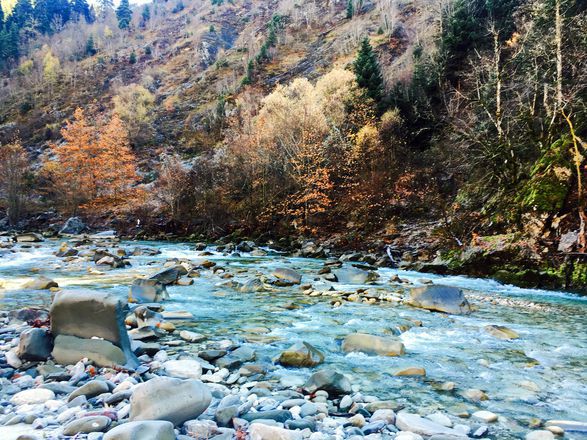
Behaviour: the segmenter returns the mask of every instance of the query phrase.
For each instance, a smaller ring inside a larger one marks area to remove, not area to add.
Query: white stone
[[[395,422],[396,416],[394,411],[390,409],[377,409],[372,415],[370,419],[370,422],[380,421],[384,421],[387,424],[394,424]]]
[[[426,416],[428,419],[434,422],[449,428],[453,426],[453,424],[449,417],[444,414],[438,412]]]
[[[249,432],[250,436],[250,440],[303,440],[303,434],[299,431],[287,430],[279,427],[266,425],[260,423],[250,424]]]
[[[528,433],[525,438],[527,440],[553,440],[555,439],[555,435],[551,432],[546,430],[537,430]]]
[[[10,401],[15,405],[34,404],[38,404],[45,403],[46,401],[55,399],[55,395],[53,391],[47,389],[39,388],[31,389],[19,392],[12,397]]]
[[[396,417],[396,426],[403,431],[409,431],[424,436],[432,436],[438,434],[443,434],[457,436],[463,436],[460,432],[446,427],[440,424],[415,414],[404,412],[399,412]]]
[[[489,411],[481,410],[483,411],[478,411],[472,414],[472,417],[478,420],[482,421],[486,423],[492,423],[496,421],[497,421],[498,417],[497,415]]]
[[[186,359],[188,360],[174,360],[168,361],[163,363],[163,367],[169,376],[178,378],[183,379],[201,379],[202,375],[202,368],[199,362],[192,360]]]
[[[186,341],[193,343],[202,341],[206,339],[204,335],[186,330],[182,330],[179,334],[180,338],[181,338]]]

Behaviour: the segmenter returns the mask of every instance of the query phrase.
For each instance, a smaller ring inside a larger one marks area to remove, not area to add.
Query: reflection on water
[[[213,340],[231,338],[252,343],[257,349],[259,359],[268,363],[286,347],[298,340],[310,342],[326,354],[326,363],[349,375],[354,385],[364,393],[395,401],[403,406],[428,412],[443,410],[453,414],[483,408],[509,418],[508,424],[514,433],[527,432],[527,424],[532,418],[587,420],[587,318],[587,299],[565,293],[515,288],[492,281],[453,276],[447,277],[386,269],[382,269],[378,288],[395,290],[403,288],[388,283],[391,276],[396,274],[415,283],[424,277],[439,283],[461,287],[479,310],[470,316],[448,316],[388,303],[377,305],[348,303],[334,309],[328,300],[304,296],[298,287],[282,288],[277,292],[241,293],[219,285],[223,280],[209,271],[203,271],[192,286],[175,286],[168,288],[172,299],[166,305],[167,310],[189,310],[194,316],[193,327]],[[234,275],[235,280],[243,282],[257,274],[267,274],[275,266],[291,267],[303,273],[305,282],[325,290],[331,286],[316,275],[323,263],[319,260],[279,257],[227,257],[215,252],[210,256],[203,257],[187,245],[163,243],[139,243],[157,247],[163,252],[156,256],[131,257],[132,267],[97,274],[88,272],[95,264],[75,260],[69,263],[52,255],[59,243],[45,243],[37,248],[15,248],[17,252],[0,254],[0,276],[6,287],[0,302],[0,307],[49,306],[51,293],[20,290],[19,286],[34,273],[54,278],[60,286],[69,288],[79,286],[110,290],[126,297],[129,283],[138,275],[156,272],[168,258],[182,258],[194,261],[211,259]],[[399,327],[411,329],[399,335],[406,347],[406,355],[398,358],[372,357],[357,353],[346,355],[340,351],[340,340],[353,331],[384,335],[396,334]],[[519,333],[520,339],[504,342],[491,336],[483,328],[489,324],[505,325]],[[428,373],[425,379],[393,377],[394,371],[410,366],[423,366]],[[477,404],[464,400],[459,393],[468,388],[483,389],[491,399]],[[276,378],[292,374],[308,376],[310,370],[294,371],[277,367],[270,373]],[[451,381],[457,385],[453,392],[440,391],[440,384]],[[335,285],[335,289],[351,291],[361,286]],[[138,243],[122,243],[122,247],[132,249]],[[292,302],[301,307],[294,310],[284,307]],[[414,326],[414,321],[422,321],[422,327]],[[572,434],[569,438],[583,438]]]

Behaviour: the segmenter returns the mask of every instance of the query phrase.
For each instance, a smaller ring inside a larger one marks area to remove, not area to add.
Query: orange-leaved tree
[[[44,170],[50,182],[48,189],[67,214],[75,214],[81,208],[95,214],[114,211],[127,204],[130,193],[138,180],[134,156],[129,145],[128,134],[116,113],[108,123],[99,129],[88,122],[82,109],[78,108],[75,112],[73,121],[69,121],[61,131],[64,143],[50,145],[53,158],[45,163]]]

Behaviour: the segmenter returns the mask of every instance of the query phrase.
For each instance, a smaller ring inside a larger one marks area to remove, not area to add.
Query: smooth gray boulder
[[[165,269],[150,277],[149,279],[157,281],[164,285],[168,285],[175,284],[180,277],[188,273],[187,269],[181,265],[176,265],[176,266]]]
[[[271,273],[274,277],[280,280],[295,284],[301,284],[302,275],[296,271],[292,269],[286,268],[276,268]]]
[[[313,393],[319,390],[327,391],[329,394],[338,395],[350,394],[352,390],[351,384],[348,378],[342,374],[332,370],[325,370],[321,370],[315,373],[309,378],[304,387],[308,392]]]
[[[136,387],[130,400],[131,407],[130,416],[130,421],[153,420],[167,420],[175,425],[179,425],[188,420],[194,419],[201,415],[209,406],[212,398],[209,388],[200,381],[193,379],[184,380],[167,377],[156,377]]]
[[[472,310],[470,305],[460,288],[439,285],[423,286],[410,289],[410,295],[407,303],[415,307],[452,314],[469,314]]]
[[[113,294],[89,290],[58,291],[53,301],[50,312],[52,334],[56,336],[55,349],[59,348],[68,351],[67,355],[72,355],[78,347],[77,341],[70,339],[58,338],[64,336],[86,339],[97,356],[105,355],[106,364],[112,360],[118,363],[120,358],[116,350],[107,346],[107,342],[120,350],[125,358],[121,364],[133,368],[138,365],[138,361],[132,351],[129,339],[124,322],[129,310],[127,302]],[[101,339],[91,340],[94,336]],[[57,352],[63,354],[66,352]]]
[[[88,416],[73,420],[66,425],[63,430],[63,435],[70,436],[74,436],[78,434],[83,434],[95,432],[103,432],[110,426],[111,420],[109,417],[97,415],[99,416]]]
[[[20,359],[30,361],[40,361],[47,360],[51,353],[53,344],[48,332],[40,328],[32,328],[21,332],[18,349],[18,355]]]
[[[349,268],[343,268],[336,270],[333,272],[336,278],[339,283],[348,284],[366,284],[374,282],[380,277],[376,272],[369,270],[365,270],[351,267]]]
[[[124,423],[110,430],[104,435],[103,440],[175,440],[176,438],[173,424],[167,421],[152,420],[154,421],[140,421]]]
[[[155,279],[135,279],[130,289],[130,293],[131,301],[141,303],[147,303],[160,302],[166,299],[169,299],[169,295],[164,284]]]
[[[405,349],[403,343],[397,339],[392,337],[384,337],[360,333],[355,333],[345,337],[342,346],[343,351],[348,352],[360,352],[373,355],[390,356],[401,356],[405,353]]]
[[[59,234],[65,234],[76,235],[80,234],[85,231],[87,227],[82,220],[78,217],[70,217],[65,223],[59,232]]]
[[[90,339],[78,338],[74,336],[62,335],[58,335],[55,339],[52,355],[57,363],[63,365],[70,365],[75,364],[83,358],[87,358],[95,363],[98,367],[118,367],[125,366],[134,367],[138,365],[136,358],[131,352],[133,358],[131,359],[117,346],[108,341],[97,339]]]

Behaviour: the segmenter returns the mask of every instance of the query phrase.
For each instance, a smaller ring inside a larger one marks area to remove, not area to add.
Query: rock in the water
[[[30,328],[21,333],[18,350],[18,354],[20,359],[31,361],[40,361],[47,360],[52,350],[52,342],[51,338],[46,331],[40,328]]]
[[[305,384],[304,387],[308,392],[313,393],[319,390],[323,390],[334,395],[339,395],[350,394],[352,391],[351,382],[343,374],[330,370],[320,370],[312,375]]]
[[[303,440],[303,434],[299,431],[288,430],[277,426],[271,426],[259,423],[255,423],[250,426],[249,430],[250,440]]]
[[[78,217],[70,217],[65,223],[61,230],[60,229],[59,234],[67,234],[76,235],[80,234],[85,231],[87,227],[82,220]]]
[[[140,421],[124,423],[110,430],[104,435],[103,440],[175,440],[176,438],[173,424],[167,421],[151,420],[153,421]]]
[[[305,342],[295,344],[283,352],[282,352],[277,361],[280,365],[291,367],[312,367],[321,364],[324,360],[324,355],[318,350],[310,344]]]
[[[443,312],[453,314],[468,314],[472,311],[469,303],[461,290],[455,287],[435,285],[420,287],[410,289],[410,296],[408,302],[412,306],[429,310]]]
[[[23,234],[20,234],[15,237],[16,242],[21,243],[41,242],[45,240],[44,239],[43,236],[37,233],[27,233]]]
[[[67,436],[73,436],[80,433],[84,434],[86,433],[99,432],[103,432],[109,427],[111,423],[111,418],[104,416],[89,416],[74,420],[66,425],[63,430],[63,434]]]
[[[478,402],[479,401],[484,401],[489,399],[489,398],[486,393],[481,390],[477,389],[467,389],[462,392],[461,395],[465,398],[469,400]]]
[[[390,337],[383,337],[360,333],[356,333],[347,336],[344,340],[342,346],[343,351],[347,352],[360,352],[368,354],[387,356],[401,356],[406,352],[402,342]]]
[[[88,339],[78,338],[74,336],[58,335],[55,339],[52,355],[57,363],[64,365],[74,364],[83,358],[87,358],[93,361],[97,366],[104,367],[119,367],[129,364],[128,358],[120,348],[108,341],[97,339]]]
[[[496,421],[497,421],[498,417],[495,413],[489,411],[483,410],[472,413],[472,417],[485,423],[492,423]]]
[[[527,440],[553,440],[555,439],[555,435],[551,432],[547,430],[537,430],[528,433],[525,438]]]
[[[130,421],[151,420],[166,420],[178,426],[188,420],[195,419],[207,409],[211,401],[211,393],[207,386],[201,382],[193,379],[186,380],[164,377],[156,377],[136,387],[130,401],[131,406]]]
[[[333,272],[336,278],[339,283],[348,284],[365,284],[375,282],[380,276],[374,271],[360,269],[352,267],[353,268],[342,268]]]
[[[486,332],[495,337],[499,339],[507,340],[514,339],[519,339],[519,334],[513,330],[508,328],[504,326],[496,325],[488,325],[484,327]]]
[[[555,426],[560,427],[566,431],[573,432],[587,433],[587,422],[574,421],[566,420],[550,420],[546,422],[546,427]]]
[[[164,285],[168,285],[175,284],[180,277],[187,274],[187,271],[185,267],[181,265],[176,265],[176,266],[168,268],[150,277],[149,279],[157,281]]]
[[[186,341],[193,343],[204,341],[206,338],[204,335],[186,330],[182,330],[179,334],[180,338],[181,338]]]
[[[18,392],[11,397],[10,402],[15,405],[34,404],[38,404],[43,403],[49,400],[55,399],[55,395],[53,391],[47,389],[41,388],[35,388]]]
[[[394,376],[426,376],[426,371],[424,368],[420,367],[407,367],[409,368],[402,369],[394,373]]]
[[[200,363],[195,360],[185,359],[183,360],[171,360],[164,363],[163,366],[166,372],[169,376],[178,378],[183,379],[200,379],[202,375],[202,367]]]
[[[22,287],[23,289],[38,290],[45,290],[58,287],[58,283],[51,279],[47,277],[43,276],[39,276],[35,278],[28,281],[24,283]]]
[[[427,437],[435,435],[448,435],[463,438],[468,438],[455,429],[451,429],[415,414],[404,412],[399,412],[396,417],[396,426],[403,431],[408,431]]]
[[[161,302],[166,299],[169,299],[169,295],[164,284],[157,280],[153,279],[135,279],[130,289],[130,297],[132,302],[145,303]]]
[[[116,350],[110,349],[100,342],[105,343],[109,342],[123,353],[124,359],[116,365],[138,366],[138,361],[131,349],[130,342],[124,321],[129,312],[127,303],[113,294],[87,290],[59,291],[55,296],[50,312],[52,333],[56,336],[56,349],[58,336],[64,336],[82,338],[99,354],[108,354],[107,360],[121,361]],[[62,348],[68,348],[72,355],[76,342],[72,339],[61,339],[61,343],[68,342]],[[94,336],[104,340],[91,340]]]
[[[278,279],[284,281],[289,282],[295,284],[301,284],[302,275],[296,271],[292,269],[286,268],[277,268],[270,273]]]

